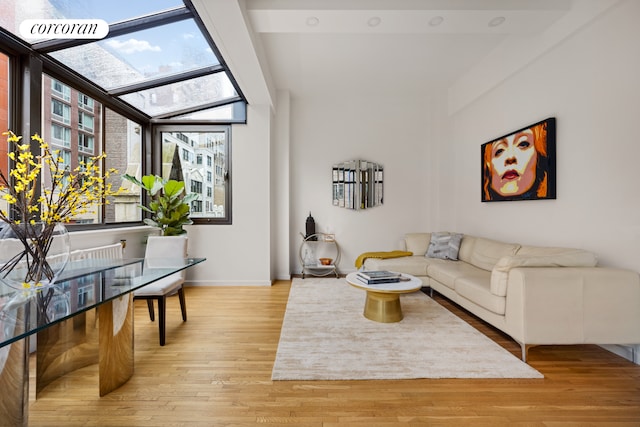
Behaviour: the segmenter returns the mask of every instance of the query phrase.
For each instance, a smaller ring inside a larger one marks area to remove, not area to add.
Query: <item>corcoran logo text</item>
[[[109,33],[109,26],[106,21],[98,19],[28,19],[21,23],[19,29],[21,36],[26,39],[102,39]]]

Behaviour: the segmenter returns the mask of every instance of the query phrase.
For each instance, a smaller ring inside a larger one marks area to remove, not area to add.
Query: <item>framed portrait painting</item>
[[[505,135],[481,145],[482,179],[482,202],[549,199],[556,199],[556,118],[548,118]]]

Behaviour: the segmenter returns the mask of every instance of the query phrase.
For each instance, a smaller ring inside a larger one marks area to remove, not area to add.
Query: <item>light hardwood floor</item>
[[[166,347],[159,347],[157,325],[150,322],[144,301],[136,303],[135,332],[135,375],[126,385],[102,398],[98,397],[96,367],[84,368],[51,384],[37,401],[31,401],[30,426],[249,426],[260,424],[295,426],[464,426],[471,425],[494,426],[640,426],[640,367],[596,346],[548,346],[531,348],[528,362],[546,376],[542,380],[441,380],[347,381],[271,381],[270,377],[291,282],[285,281],[270,287],[187,287],[188,322],[182,324],[177,298],[169,299]],[[520,354],[519,346],[503,335],[437,295],[435,299],[516,355]]]

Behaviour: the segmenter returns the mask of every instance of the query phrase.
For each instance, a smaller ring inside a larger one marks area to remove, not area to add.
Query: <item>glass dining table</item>
[[[204,261],[206,258],[138,259],[87,259],[69,262],[54,285],[34,290],[14,289],[0,280],[0,391],[0,425],[28,425],[30,347],[36,351],[36,397],[49,384],[65,374],[89,365],[98,364],[99,380],[99,395],[103,396],[123,385],[133,374],[134,355],[133,336],[133,291]],[[28,345],[35,335],[37,345]]]

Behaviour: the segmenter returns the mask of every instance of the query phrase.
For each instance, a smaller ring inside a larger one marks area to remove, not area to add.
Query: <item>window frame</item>
[[[224,216],[220,217],[191,218],[194,224],[209,224],[228,225],[232,224],[232,170],[231,147],[232,143],[231,124],[194,124],[172,123],[152,124],[153,145],[152,158],[152,169],[156,175],[162,175],[162,133],[178,132],[185,133],[210,132],[224,132],[226,137],[225,150],[225,167],[223,179],[225,196],[224,201]],[[205,181],[200,182],[203,191],[206,187]],[[184,187],[189,193],[191,188]]]

